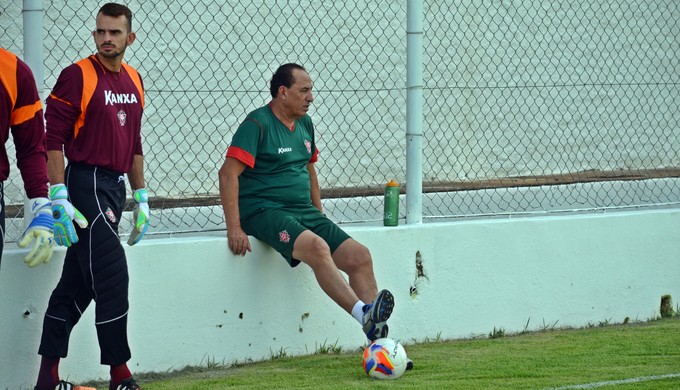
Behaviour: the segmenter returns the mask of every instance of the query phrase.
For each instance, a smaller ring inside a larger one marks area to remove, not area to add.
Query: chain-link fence
[[[427,2],[425,36],[426,124],[425,175],[435,189],[484,189],[480,191],[433,196],[439,203],[426,214],[504,212],[617,207],[679,201],[679,180],[667,178],[680,176],[680,130],[678,126],[680,14],[676,0],[630,1],[523,1]],[[515,186],[539,186],[516,190]]]
[[[680,203],[679,52],[680,20],[677,0],[624,1],[425,1],[424,9],[423,67],[424,71],[423,214],[425,218],[647,206]],[[316,125],[320,160],[317,165],[327,214],[339,222],[380,220],[383,185],[392,178],[406,184],[406,2],[370,0],[348,2],[251,0],[233,1],[195,0],[155,2],[129,1],[137,39],[126,54],[126,61],[138,69],[145,82],[147,104],[143,128],[147,182],[152,194],[153,232],[205,231],[225,228],[218,197],[217,174],[232,135],[246,113],[268,102],[268,81],[277,66],[288,61],[302,63],[312,75],[316,97],[310,113]],[[94,16],[101,2],[44,1],[45,94],[49,92],[62,68],[93,52]],[[21,0],[12,0],[0,13],[1,45],[22,56]],[[5,190],[9,216],[20,213],[22,181],[14,168]]]

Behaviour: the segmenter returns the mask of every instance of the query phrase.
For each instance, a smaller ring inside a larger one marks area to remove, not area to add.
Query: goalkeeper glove
[[[46,198],[33,198],[29,200],[30,213],[32,214],[32,219],[29,225],[23,233],[18,242],[18,246],[22,248],[27,248],[32,241],[34,243],[29,253],[25,256],[24,261],[28,266],[32,268],[42,263],[47,263],[50,259],[53,253],[54,239],[53,233],[54,221],[52,216],[50,200]],[[25,209],[25,214],[29,211]]]
[[[141,188],[134,191],[133,198],[135,203],[135,207],[133,211],[133,228],[127,243],[131,246],[141,241],[148,228],[149,213],[148,196],[148,192],[146,188]]]
[[[83,229],[88,226],[88,222],[81,212],[76,209],[68,200],[68,192],[67,187],[63,184],[56,184],[49,187],[49,191],[52,202],[52,210],[54,222],[54,239],[57,244],[68,247],[78,242],[78,237],[73,222],[74,221]]]

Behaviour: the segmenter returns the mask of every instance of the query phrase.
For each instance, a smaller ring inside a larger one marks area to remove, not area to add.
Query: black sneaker
[[[388,327],[386,323],[392,313],[394,306],[394,298],[390,291],[386,290],[382,290],[378,294],[374,301],[370,304],[365,305],[363,309],[364,313],[363,318],[363,330],[369,340],[373,341],[379,338],[387,337],[388,333]]]
[[[413,368],[413,363],[412,359],[408,358],[407,358],[408,360],[407,361],[406,370],[412,370]]]
[[[113,388],[110,389],[115,390],[141,390],[141,388],[132,377],[130,378],[125,380],[120,383],[117,387]]]
[[[58,384],[55,386],[54,390],[95,390],[97,389],[93,387],[79,386],[75,385],[72,383],[61,380],[60,380]],[[36,389],[38,388],[33,388]]]

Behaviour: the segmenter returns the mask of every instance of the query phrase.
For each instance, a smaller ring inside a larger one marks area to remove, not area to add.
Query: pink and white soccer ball
[[[362,365],[365,372],[369,377],[379,379],[396,379],[402,376],[406,369],[408,361],[407,355],[402,345],[393,339],[387,338],[381,338],[376,340],[364,349]]]

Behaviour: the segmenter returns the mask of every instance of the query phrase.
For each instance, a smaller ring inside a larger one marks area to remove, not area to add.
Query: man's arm
[[[45,140],[47,147],[47,171],[50,183],[49,194],[52,205],[52,212],[54,220],[54,239],[57,244],[68,247],[78,242],[78,236],[73,222],[82,228],[88,227],[88,222],[84,215],[70,203],[68,191],[65,185],[65,166],[63,146],[70,137],[75,122],[80,113],[80,108],[71,104],[70,101],[79,101],[82,87],[82,73],[74,66],[70,66],[61,73],[53,90],[47,100],[47,107],[45,112],[46,124]]]
[[[132,161],[132,167],[128,173],[128,180],[130,180],[130,185],[133,191],[137,189],[146,187],[144,180],[144,156],[136,153]]]
[[[307,168],[309,172],[310,180],[310,195],[312,203],[319,211],[323,213],[323,207],[322,209],[320,190],[318,182],[318,178],[315,170],[314,163],[308,163]]]
[[[15,103],[8,116],[0,120],[5,126],[7,118],[13,134],[13,139],[16,149],[17,166],[20,170],[28,201],[25,205],[24,215],[28,224],[18,241],[18,247],[23,248],[31,247],[28,253],[24,258],[25,263],[31,268],[50,260],[53,252],[54,231],[54,224],[47,186],[48,180],[47,173],[43,111],[32,74],[27,65],[8,52],[0,52],[0,61],[4,62],[8,56],[17,63],[16,74],[1,74],[3,80],[0,84],[1,92],[10,92],[2,95],[12,99],[11,92],[4,89],[3,85],[5,81],[16,76]],[[0,68],[0,73],[6,70]],[[0,104],[5,105],[4,99]]]
[[[239,183],[238,178],[247,166],[244,163],[234,158],[227,157],[219,171],[219,183],[220,197],[227,226],[227,235],[229,248],[234,254],[244,256],[246,252],[250,252],[251,248],[248,237],[241,227],[240,222],[240,215],[238,205]]]
[[[47,164],[49,181],[51,185],[58,184],[64,184],[64,173],[65,169],[64,156],[62,151],[58,150],[48,150],[47,153],[48,159]]]
[[[130,172],[128,172],[128,177],[131,187],[133,191],[141,188],[145,188],[144,171],[144,159],[142,155],[135,154],[133,158],[133,163]]]
[[[16,163],[21,174],[27,198],[47,198],[47,179],[44,119],[42,105],[31,70],[25,63],[6,51],[1,60],[10,59],[16,62],[15,74],[3,75],[3,80],[8,80],[10,86],[14,79],[14,100],[13,108],[9,115],[9,124],[12,131],[12,136],[16,151]],[[4,82],[0,82],[0,88],[4,89]],[[8,90],[6,95],[11,95],[12,91]]]

